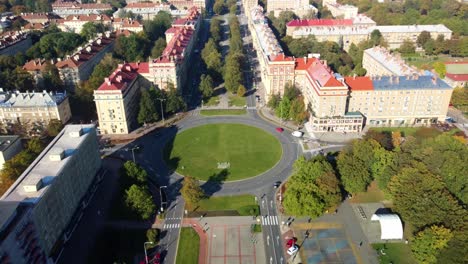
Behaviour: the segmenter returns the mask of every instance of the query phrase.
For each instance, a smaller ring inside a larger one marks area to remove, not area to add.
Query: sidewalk
[[[300,128],[293,122],[291,121],[283,121],[279,118],[274,115],[269,108],[265,107],[263,107],[258,110],[258,112],[259,116],[265,120],[292,131],[297,130]]]

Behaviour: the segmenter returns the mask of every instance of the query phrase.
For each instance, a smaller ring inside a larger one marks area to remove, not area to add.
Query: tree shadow
[[[219,87],[221,88],[216,88],[213,92],[213,96],[218,96],[226,93],[227,91],[225,87]]]
[[[222,169],[221,171],[210,176],[208,180],[203,184],[202,183],[201,187],[204,191],[206,195],[206,196],[210,197],[221,189],[223,183],[227,178],[230,173],[229,173],[228,169]]]

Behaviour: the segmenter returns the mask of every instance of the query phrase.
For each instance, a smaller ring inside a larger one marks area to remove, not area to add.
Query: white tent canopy
[[[380,222],[381,230],[381,239],[383,240],[396,239],[403,239],[403,228],[402,223],[398,215],[394,214],[375,214],[371,216],[371,221],[378,221]]]

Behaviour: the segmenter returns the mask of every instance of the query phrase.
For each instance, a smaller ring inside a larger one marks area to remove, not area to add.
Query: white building
[[[364,51],[362,65],[367,71],[366,75],[369,76],[392,76],[390,75],[403,76],[416,74],[420,73],[414,68],[405,63],[405,61],[398,55],[392,54],[384,47],[377,46],[372,48],[371,48]]]
[[[10,136],[0,136],[0,171],[3,167],[3,164],[17,154],[22,150],[22,146],[20,137],[18,136],[12,136],[8,135]]]

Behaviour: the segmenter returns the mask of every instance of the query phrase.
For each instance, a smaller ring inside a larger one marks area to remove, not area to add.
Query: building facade
[[[22,150],[22,146],[21,139],[19,136],[0,136],[0,171],[3,167],[3,164],[17,154]]]
[[[307,15],[312,12],[316,14],[318,13],[318,10],[314,6],[309,4],[309,1],[305,0],[295,0],[291,1],[285,0],[268,0],[267,3],[267,13],[273,12],[275,17],[278,17],[281,12],[284,11],[290,11],[294,12],[297,16],[302,17],[306,16]]]
[[[63,19],[57,20],[56,23],[57,27],[61,29],[62,31],[66,32],[81,33],[83,25],[90,22],[97,24],[102,24],[107,27],[111,29],[112,20],[110,17],[104,14],[90,14],[86,15],[71,15],[67,16]]]
[[[322,0],[322,5],[328,9],[335,18],[342,18],[347,19],[356,17],[358,14],[358,8],[354,6],[350,5],[342,5],[336,2],[336,0]]]
[[[446,70],[445,81],[453,87],[468,87],[468,61],[454,61],[450,62],[445,62]]]
[[[312,34],[319,41],[331,41],[339,43],[347,51],[352,43],[357,44],[362,41],[369,39],[371,34],[374,30],[379,30],[391,49],[399,48],[405,40],[411,40],[414,44],[421,32],[426,31],[430,32],[432,38],[436,39],[438,35],[443,35],[445,39],[450,39],[452,35],[452,31],[443,25],[409,25],[387,26],[376,26],[376,22],[364,15],[360,14],[350,19],[320,19],[298,20],[293,20],[287,23],[286,35],[296,38],[306,37]]]
[[[99,123],[99,129],[101,134],[127,134],[138,126],[136,118],[138,113],[139,100],[141,89],[148,89],[150,85],[148,81],[140,75],[148,72],[148,63],[127,63],[125,64],[119,64],[117,69],[107,78],[105,78],[104,82],[98,89],[94,91],[94,99],[97,111]]]
[[[0,199],[0,206],[3,210],[0,220],[1,228],[0,256],[5,263],[53,263],[63,244],[69,237],[77,220],[74,216],[85,206],[85,197],[90,188],[101,165],[101,161],[95,127],[91,125],[67,125],[54,139]]]
[[[47,125],[52,119],[60,120],[64,125],[71,117],[71,112],[67,94],[63,93],[31,92],[22,93],[18,92],[6,92],[0,91],[0,122],[4,124],[20,123],[25,126],[36,124],[39,125]]]
[[[68,89],[73,90],[77,83],[81,81],[87,80],[92,73],[95,66],[99,63],[106,53],[111,52],[115,42],[116,37],[114,33],[107,32],[104,34],[99,34],[97,38],[91,40],[83,47],[79,47],[75,53],[63,60],[58,61],[56,64],[58,70],[61,78]]]
[[[419,72],[414,68],[410,66],[398,55],[392,54],[384,47],[377,46],[369,49],[364,50],[363,56],[362,65],[367,71],[366,75],[369,76],[393,76],[391,75],[399,76],[419,74]]]
[[[52,9],[53,13],[62,17],[65,17],[69,15],[83,15],[98,14],[102,14],[108,10],[112,10],[112,6],[110,4],[94,3],[88,3],[82,4],[78,2],[74,2],[58,0],[52,4]]]
[[[157,2],[158,3],[152,2],[136,2],[134,3],[128,3],[125,7],[121,8],[120,8],[114,13],[114,17],[120,17],[122,13],[123,14],[129,12],[131,12],[142,17],[142,18],[146,20],[150,20],[154,18],[160,11],[164,11],[170,13],[171,13],[170,5],[169,4]]]
[[[349,77],[345,80],[350,89],[350,96],[348,110],[362,113],[366,118],[366,124],[370,126],[401,126],[428,125],[444,121],[446,116],[452,92],[452,88],[445,82],[434,76],[415,76],[391,76],[369,77]]]
[[[15,55],[19,53],[25,53],[27,49],[29,49],[32,45],[32,41],[30,36],[28,33],[20,32],[10,32],[6,34],[5,34],[0,37],[0,55]]]

